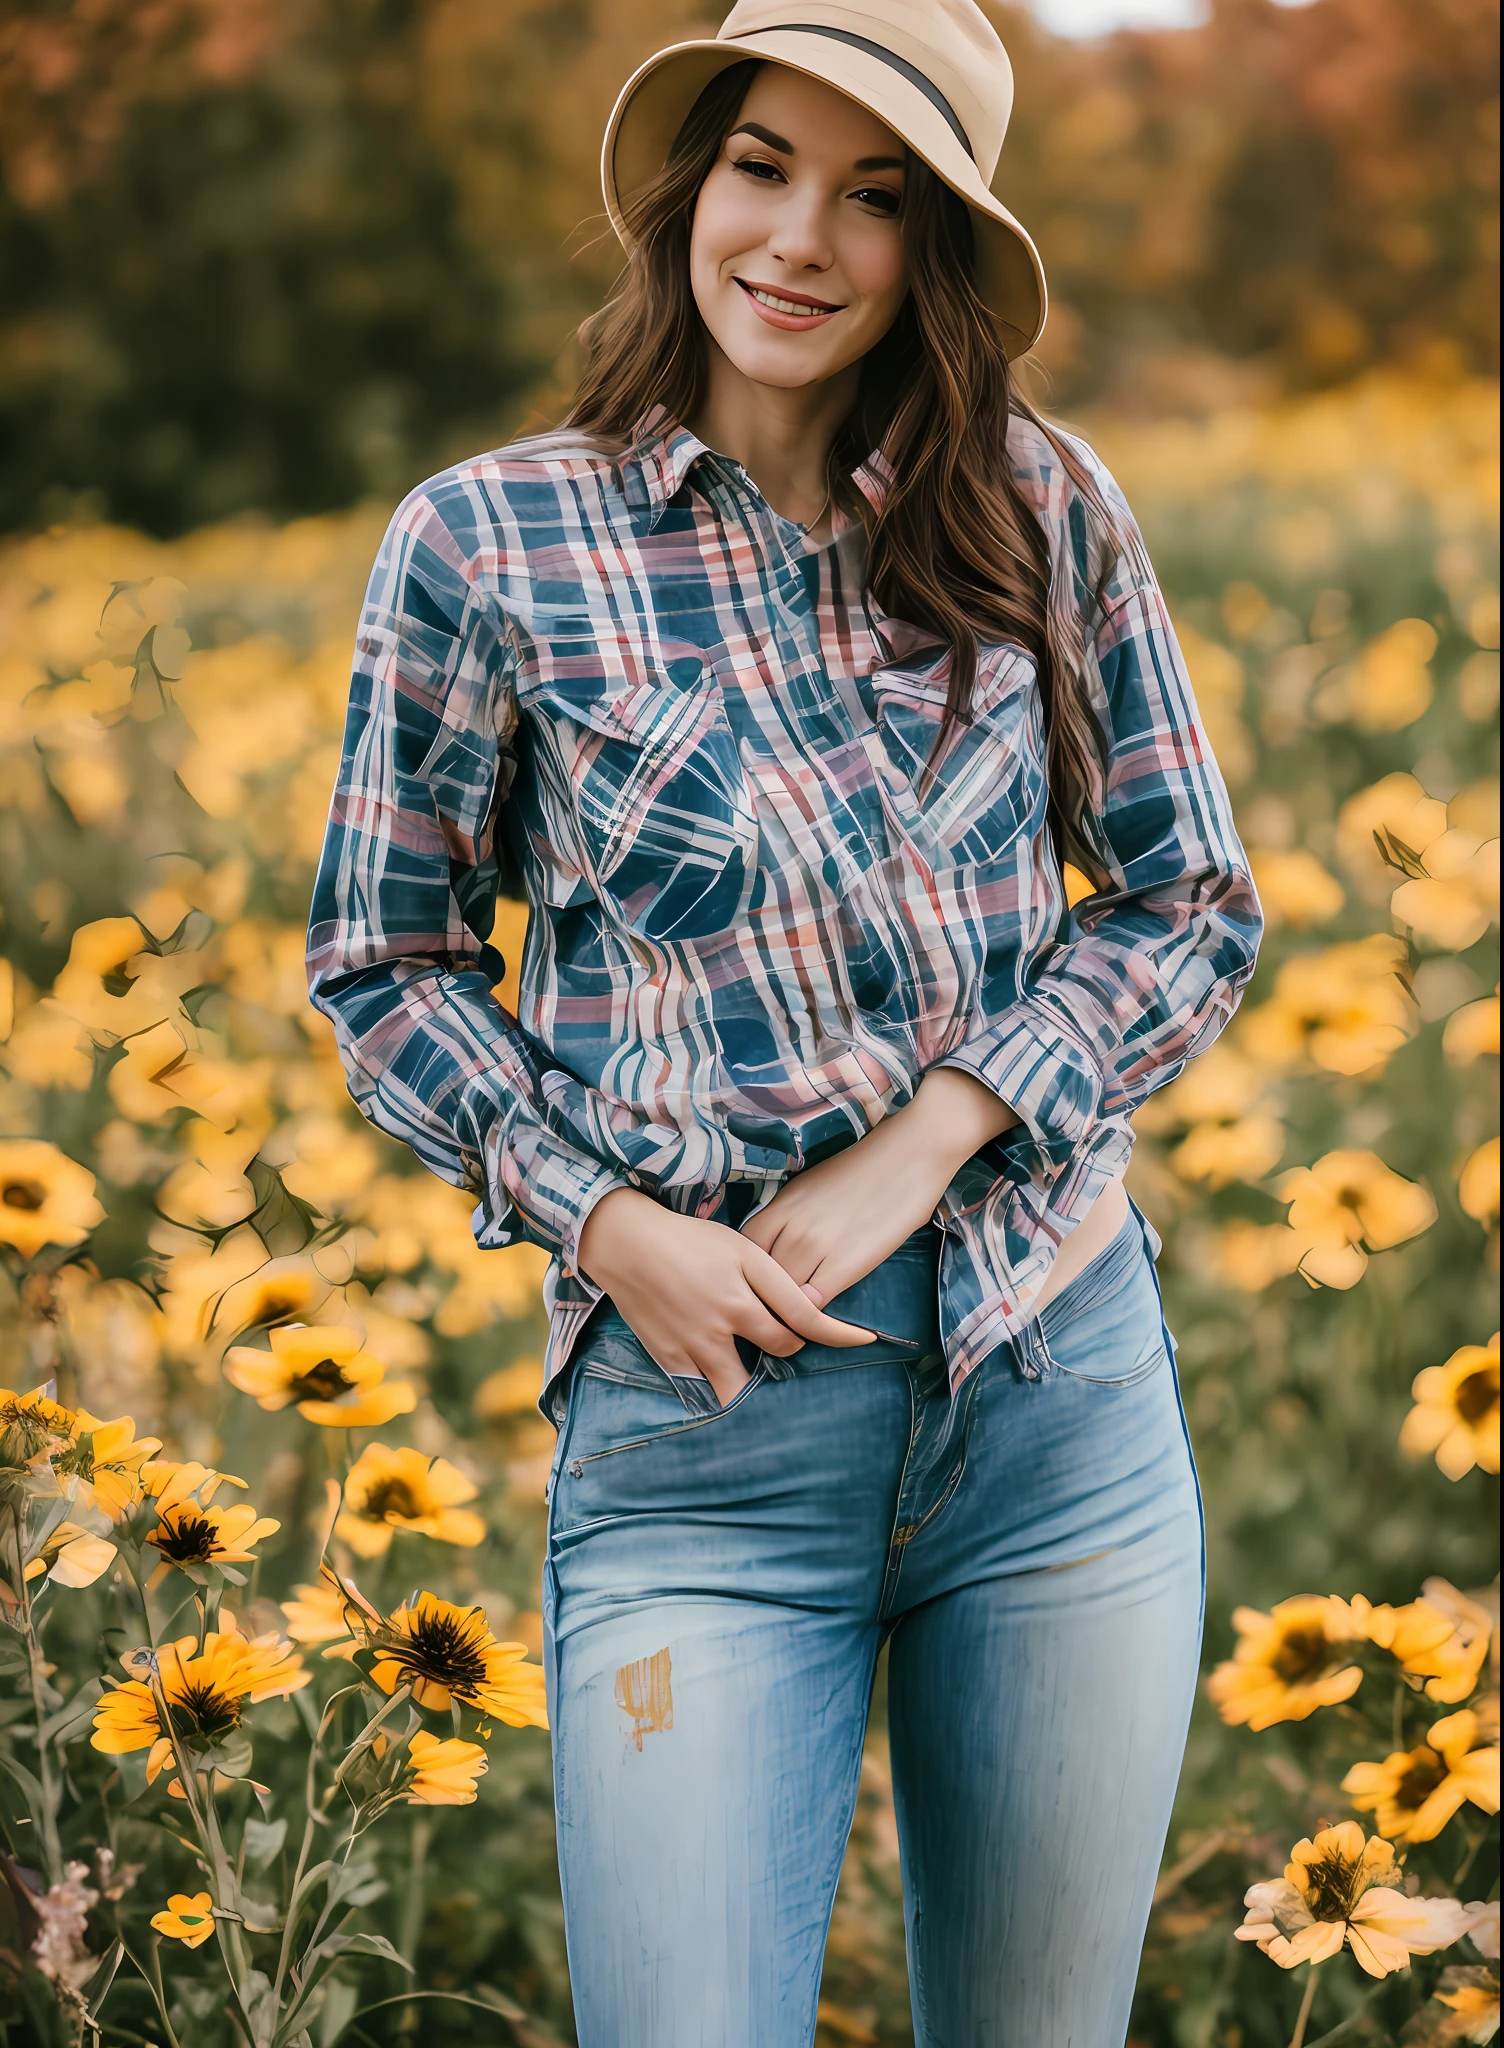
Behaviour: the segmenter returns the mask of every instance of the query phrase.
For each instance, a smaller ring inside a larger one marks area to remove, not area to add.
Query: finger
[[[713,1388],[721,1405],[726,1406],[751,1383],[751,1374],[746,1370],[733,1344],[729,1344],[723,1351],[719,1346],[702,1354],[698,1362],[700,1372]]]
[[[853,1271],[848,1260],[844,1265],[833,1260],[827,1260],[816,1265],[803,1290],[823,1309],[872,1270],[871,1266]]]
[[[805,1340],[772,1314],[760,1298],[748,1288],[745,1306],[739,1305],[734,1318],[738,1332],[751,1341],[761,1350],[775,1356],[789,1357],[801,1349]]]
[[[800,1287],[773,1258],[766,1255],[748,1257],[744,1265],[744,1275],[752,1289],[778,1318],[801,1336],[826,1345],[848,1347],[873,1341],[875,1333],[859,1325],[844,1322],[826,1315],[814,1305]]]
[[[778,1236],[781,1225],[771,1205],[749,1217],[740,1227],[739,1234],[767,1251]]]

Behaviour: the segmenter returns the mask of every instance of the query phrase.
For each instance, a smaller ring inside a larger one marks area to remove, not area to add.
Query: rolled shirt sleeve
[[[563,1136],[550,1122],[549,1081],[556,1063],[491,993],[504,964],[489,944],[498,880],[496,838],[516,759],[515,639],[495,598],[477,590],[466,500],[445,514],[420,490],[398,508],[371,575],[358,635],[341,761],[313,896],[307,958],[311,1001],[331,1020],[352,1098],[370,1123],[406,1143],[437,1176],[477,1193],[476,1240],[489,1249],[526,1239],[560,1255],[566,1271],[576,1270],[579,1233],[598,1199],[630,1179]]]
[[[1262,921],[1252,877],[1167,609],[1136,526],[1115,483],[1088,449],[1077,443],[1082,460],[1094,469],[1121,522],[1123,545],[1092,598],[1079,507],[1074,491],[1049,528],[1057,578],[1069,577],[1087,606],[1089,667],[1101,680],[1097,707],[1107,745],[1104,802],[1098,825],[1108,884],[1075,906],[1015,1001],[994,1015],[978,1017],[962,1043],[938,1062],[973,1074],[1013,1108],[1048,1161],[1059,1168],[1105,1120],[1122,1120],[1219,1035],[1255,965]]]

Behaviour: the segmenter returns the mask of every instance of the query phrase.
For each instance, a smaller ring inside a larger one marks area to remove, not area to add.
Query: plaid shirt
[[[1008,442],[1016,473],[1049,536],[1059,600],[1081,611],[1110,763],[1101,843],[1112,886],[1069,909],[1048,826],[1042,701],[1032,657],[1013,644],[982,645],[972,719],[956,733],[922,798],[917,789],[947,694],[945,653],[863,597],[863,526],[844,519],[825,548],[771,509],[743,469],[657,410],[619,464],[565,432],[520,441],[444,472],[401,504],[376,561],[360,625],[341,765],[312,906],[308,959],[313,1002],[333,1021],[353,1100],[443,1178],[477,1193],[476,1240],[486,1248],[528,1240],[549,1248],[547,1383],[562,1366],[600,1291],[576,1267],[579,1232],[598,1198],[630,1184],[687,1213],[721,1220],[765,1204],[789,1175],[857,1139],[910,1098],[928,1067],[954,1065],[996,1090],[1023,1122],[967,1162],[941,1200],[940,1318],[954,1385],[1026,1323],[1061,1241],[1129,1160],[1132,1110],[1219,1033],[1253,967],[1261,921],[1251,879],[1164,604],[1113,482],[1081,447],[1123,515],[1132,543],[1093,596],[1077,493],[1042,435],[1018,420]],[[490,934],[504,841],[531,905],[515,1019],[491,992],[504,971]],[[855,480],[878,503],[886,472],[875,456]]]

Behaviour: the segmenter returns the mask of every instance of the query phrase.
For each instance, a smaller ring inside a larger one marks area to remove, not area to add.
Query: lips
[[[738,277],[734,280],[742,290],[759,317],[769,324],[796,331],[806,330],[823,324],[844,308],[840,305],[815,299],[805,294],[758,285]]]

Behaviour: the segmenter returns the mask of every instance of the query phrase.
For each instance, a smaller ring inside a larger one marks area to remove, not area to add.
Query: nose
[[[824,272],[832,266],[834,258],[826,206],[821,195],[813,191],[802,192],[791,186],[785,194],[769,233],[767,246],[771,255],[794,273]]]

